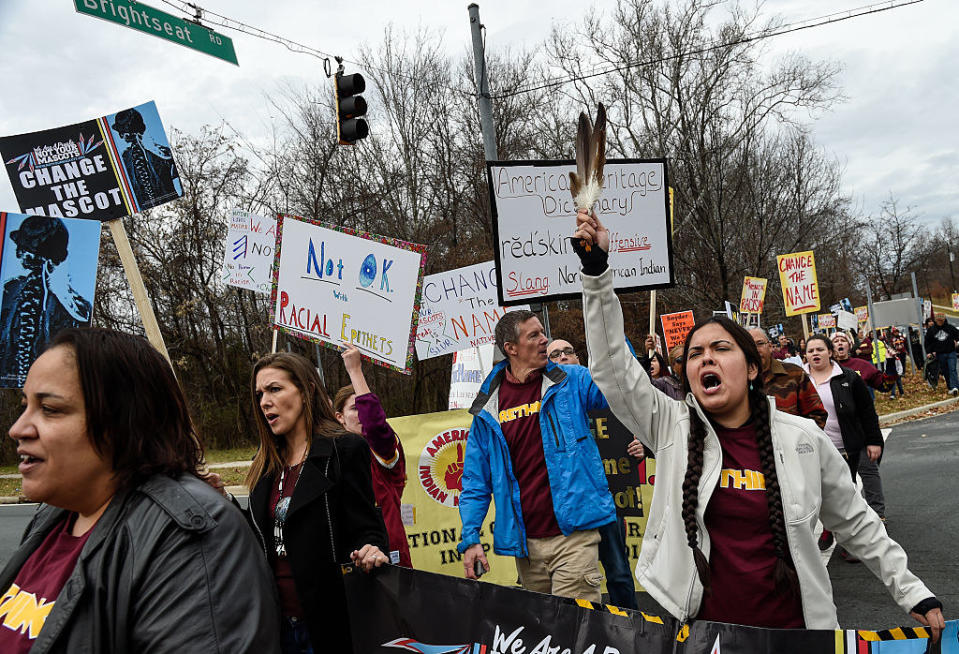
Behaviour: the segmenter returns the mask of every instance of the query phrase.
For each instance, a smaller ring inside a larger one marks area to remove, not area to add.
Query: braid
[[[788,548],[784,515],[779,484],[776,472],[771,433],[771,424],[768,401],[763,392],[756,389],[749,394],[752,407],[752,419],[755,429],[762,470],[765,480],[766,492],[769,520],[777,560],[774,573],[775,584],[779,590],[787,589],[791,592],[798,593],[799,588],[797,575],[791,560]]]
[[[682,515],[689,547],[693,550],[693,556],[699,577],[704,589],[704,593],[709,593],[711,587],[710,570],[708,562],[698,543],[698,527],[696,521],[700,480],[703,470],[703,462],[706,431],[703,423],[695,409],[690,409],[690,432],[688,442],[688,459],[686,472],[682,487],[683,494],[682,501]]]

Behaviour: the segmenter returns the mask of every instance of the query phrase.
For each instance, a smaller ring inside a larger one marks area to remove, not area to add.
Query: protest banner
[[[836,316],[830,313],[828,314],[819,314],[818,319],[818,324],[821,329],[828,329],[836,327]]]
[[[407,481],[401,500],[401,505],[413,566],[418,569],[459,577],[463,576],[462,556],[456,549],[460,540],[461,522],[458,510],[466,442],[472,418],[466,409],[394,418],[388,420],[403,446],[406,457]],[[481,540],[491,569],[482,579],[502,584],[513,584],[516,580],[515,566],[510,557],[500,557],[492,552],[492,523],[495,519],[495,506],[491,503],[489,513],[481,531]]]
[[[183,192],[170,147],[154,101],[118,112],[72,125],[0,138],[0,152],[20,207],[24,213],[64,217],[90,218],[106,221],[152,208],[182,196]]]
[[[568,173],[576,170],[574,161],[487,161],[487,170],[492,214],[499,303],[506,306],[533,301],[579,298],[582,292],[579,261],[569,238],[575,231],[575,206],[570,194]],[[604,169],[604,190],[594,209],[598,217],[610,231],[609,263],[617,291],[661,288],[673,285],[672,246],[669,213],[667,169],[665,159],[607,160]]]
[[[777,255],[777,262],[784,300],[784,306],[787,317],[820,310],[820,299],[813,250],[782,255]]]
[[[499,305],[496,292],[497,278],[494,261],[477,264],[427,276],[423,281],[423,289],[416,340],[417,359],[422,360],[494,342],[495,325],[507,309]],[[510,309],[528,309],[528,305],[520,305]]]
[[[243,210],[234,208],[230,212],[228,229],[224,244],[223,281],[228,285],[265,294],[271,293],[272,277],[272,269],[276,239],[276,222],[274,218],[262,217]]]
[[[271,322],[280,330],[295,337],[319,343],[337,350],[348,344],[355,345],[366,359],[405,374],[410,374],[425,260],[425,246],[349,229],[289,215],[280,215],[277,220],[277,233],[271,301]]]
[[[668,614],[656,615],[518,589],[393,566],[384,566],[364,575],[352,567],[343,568],[349,615],[363,615],[363,620],[350,620],[354,651],[386,654],[400,651],[427,654],[625,654],[635,652],[646,654],[913,654],[929,651],[959,654],[959,620],[947,620],[939,645],[931,646],[926,628],[904,627],[879,631],[849,629],[839,630],[768,629],[698,620],[683,624]]]
[[[667,352],[671,351],[674,346],[684,344],[687,333],[695,326],[694,314],[691,310],[661,315],[661,319]],[[724,316],[726,312],[722,312]]]
[[[457,351],[453,353],[450,388],[448,403],[448,409],[469,409],[478,394],[485,377],[492,371],[494,345],[491,343],[477,347]]]
[[[859,306],[854,308],[854,312],[856,316],[858,324],[861,325],[865,324],[869,320],[869,315],[868,306]]]
[[[764,278],[745,276],[742,292],[740,307],[740,313],[744,313],[761,314],[763,311],[764,301],[768,280]]]
[[[4,285],[0,308],[0,386],[7,388],[22,388],[29,367],[62,328],[90,326],[97,274],[101,224],[91,221],[0,212],[0,281]]]
[[[418,569],[455,576],[463,576],[462,559],[456,547],[460,539],[461,523],[458,508],[466,441],[472,417],[465,409],[394,418],[388,420],[403,445],[407,464],[407,484],[401,499],[413,566]],[[655,460],[637,461],[626,454],[626,447],[633,437],[607,408],[590,414],[590,427],[598,445],[619,519],[624,522],[630,569],[634,568],[638,559],[655,481]],[[490,558],[491,572],[482,578],[486,581],[510,585],[516,582],[515,567],[509,556]],[[489,526],[495,518],[492,504],[480,538],[488,557],[492,555],[492,533]]]

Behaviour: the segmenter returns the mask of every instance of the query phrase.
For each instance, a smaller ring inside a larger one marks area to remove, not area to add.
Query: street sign
[[[228,37],[195,23],[184,20],[134,0],[74,0],[77,12],[129,27],[136,30],[159,37],[237,65],[238,63],[232,40]]]

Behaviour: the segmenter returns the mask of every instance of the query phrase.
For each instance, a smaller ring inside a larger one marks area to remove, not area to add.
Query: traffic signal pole
[[[474,71],[478,92],[477,97],[481,131],[486,161],[495,161],[499,159],[497,151],[495,136],[495,127],[492,112],[492,107],[486,68],[485,51],[482,34],[483,26],[480,21],[479,14],[479,6],[475,3],[471,3],[468,8],[471,31],[474,62]],[[543,304],[530,303],[531,308],[535,311],[541,311],[543,325],[547,337],[551,339],[551,332],[547,307]]]

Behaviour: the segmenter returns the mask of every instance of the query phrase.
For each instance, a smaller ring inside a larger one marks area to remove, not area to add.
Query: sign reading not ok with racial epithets
[[[0,153],[21,209],[24,213],[57,217],[111,220],[152,208],[182,196],[183,190],[166,135],[154,102],[144,104],[76,124],[0,138]]]
[[[271,321],[279,330],[296,337],[317,342],[336,349],[355,344],[364,357],[375,363],[409,375],[412,363],[425,261],[425,246],[287,215],[277,217],[276,252],[273,267],[273,285],[271,299]]]

